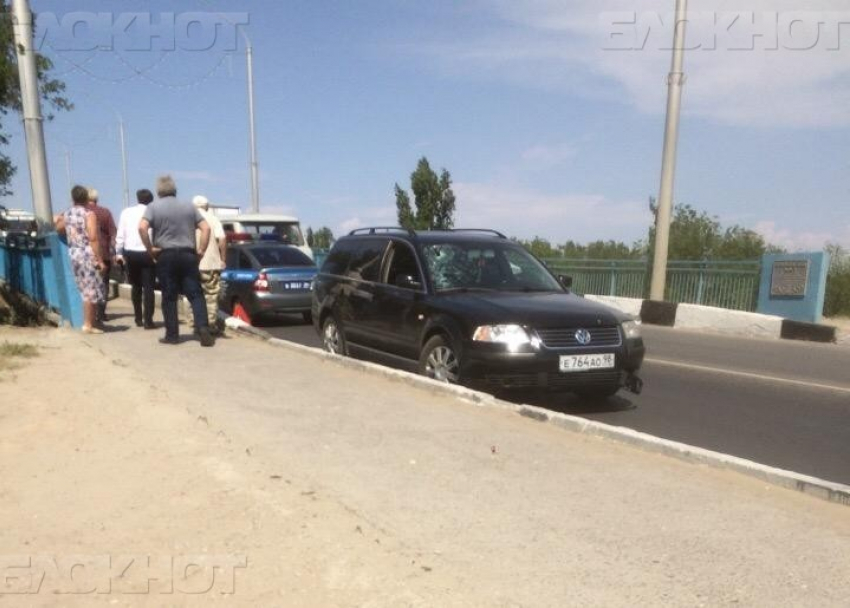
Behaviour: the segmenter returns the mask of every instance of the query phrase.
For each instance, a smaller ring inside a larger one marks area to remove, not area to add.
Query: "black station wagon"
[[[570,293],[568,277],[556,278],[543,263],[517,244],[494,231],[466,230],[415,232],[397,228],[368,228],[356,230],[336,242],[315,280],[312,303],[313,323],[327,350],[344,356],[358,349],[415,363],[420,373],[437,380],[488,389],[559,389],[596,397],[611,396],[622,387],[638,393],[643,385],[637,374],[645,354],[638,321],[626,314]]]

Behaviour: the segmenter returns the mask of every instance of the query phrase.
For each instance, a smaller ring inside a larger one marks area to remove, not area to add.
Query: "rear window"
[[[262,267],[306,266],[314,266],[313,262],[309,257],[299,250],[291,247],[264,247],[262,248],[252,248],[251,253],[256,259]]]
[[[349,278],[365,281],[378,282],[379,278],[383,256],[389,241],[388,239],[365,239],[355,241],[356,247],[353,253],[346,273],[344,274]]]
[[[356,239],[338,241],[332,249],[322,267],[321,272],[326,274],[339,275],[354,279],[375,282],[379,281],[382,260],[389,240],[380,238]]]
[[[322,273],[333,275],[340,275],[344,274],[348,267],[355,244],[351,241],[347,241],[343,240],[336,243],[331,250],[321,268]]]

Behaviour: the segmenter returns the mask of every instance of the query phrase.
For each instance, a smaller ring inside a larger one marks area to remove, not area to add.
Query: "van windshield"
[[[535,292],[562,292],[563,288],[541,263],[519,246],[504,244],[458,243],[454,242],[430,244],[422,246],[423,255],[436,291],[476,289],[506,291]]]
[[[242,226],[244,232],[253,236],[260,240],[267,238],[270,240],[277,240],[285,244],[297,246],[303,246],[304,242],[299,223],[295,222],[249,222],[244,220],[239,222]]]
[[[273,267],[280,267],[299,266],[308,267],[314,265],[313,261],[301,251],[292,247],[286,247],[279,246],[275,247],[254,247],[251,252],[261,266],[266,268]]]

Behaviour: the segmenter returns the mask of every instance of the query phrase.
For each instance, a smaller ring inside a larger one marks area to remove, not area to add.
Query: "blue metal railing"
[[[671,261],[668,266],[665,298],[669,301],[698,304],[748,311],[756,311],[761,267],[760,261],[698,261]],[[544,260],[554,273],[573,276],[573,289],[578,293],[639,298],[647,297],[651,273],[651,265],[647,259],[629,260],[589,260],[558,258]]]
[[[0,280],[12,290],[27,295],[35,301],[55,311],[67,322],[76,327],[82,325],[82,302],[74,281],[66,244],[55,233],[35,238],[20,236],[0,238]]]

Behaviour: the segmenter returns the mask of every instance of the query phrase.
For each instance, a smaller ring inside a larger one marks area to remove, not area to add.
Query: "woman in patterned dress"
[[[74,204],[68,211],[55,217],[54,221],[57,232],[66,235],[72,267],[78,289],[83,300],[84,310],[83,333],[100,334],[104,332],[93,325],[97,306],[106,299],[103,277],[105,265],[100,256],[96,215],[87,208],[88,198],[88,189],[81,186],[75,186],[71,193]]]

